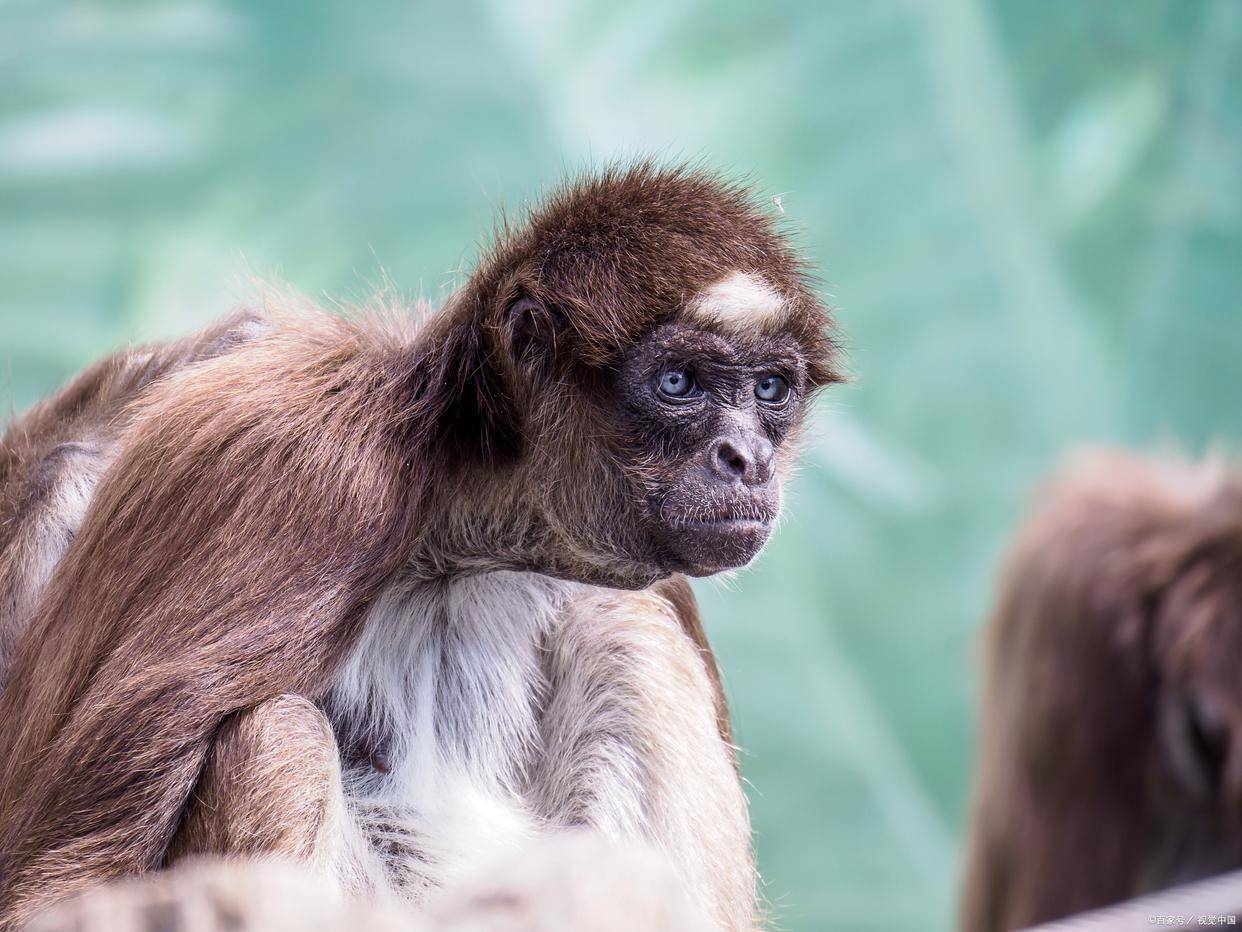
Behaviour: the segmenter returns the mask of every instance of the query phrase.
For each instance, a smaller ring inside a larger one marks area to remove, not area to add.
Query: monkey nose
[[[744,438],[736,437],[725,437],[715,440],[708,451],[708,466],[713,475],[717,478],[730,483],[740,483],[749,487],[763,486],[771,480],[774,445],[764,437]]]

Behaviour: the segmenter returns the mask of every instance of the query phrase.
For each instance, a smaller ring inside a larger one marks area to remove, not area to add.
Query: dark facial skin
[[[647,504],[650,533],[665,570],[703,576],[748,564],[765,544],[780,508],[780,485],[776,467],[782,444],[797,422],[805,391],[804,365],[795,342],[779,335],[746,342],[683,324],[671,324],[656,329],[629,354],[618,371],[616,387],[621,416],[650,464]]]

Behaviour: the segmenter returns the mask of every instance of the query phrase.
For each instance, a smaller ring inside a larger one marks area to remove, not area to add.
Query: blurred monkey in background
[[[1004,568],[997,600],[986,633],[979,747],[960,926],[968,932],[1016,929],[1242,866],[1242,472],[1222,465],[1143,460],[1117,451],[1083,456],[1053,483],[1015,542]]]

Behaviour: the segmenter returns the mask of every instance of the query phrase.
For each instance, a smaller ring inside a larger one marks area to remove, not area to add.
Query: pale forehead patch
[[[779,314],[785,306],[784,298],[770,285],[758,276],[740,272],[733,272],[696,295],[687,308],[693,313],[721,323],[751,324],[760,323]]]

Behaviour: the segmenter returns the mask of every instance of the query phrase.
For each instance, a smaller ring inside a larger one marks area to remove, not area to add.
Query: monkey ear
[[[523,293],[510,303],[505,313],[504,340],[513,365],[528,372],[546,372],[557,354],[559,341],[565,328],[565,317],[552,305]]]
[[[484,327],[474,324],[459,329],[445,355],[453,361],[445,383],[454,386],[450,402],[445,406],[442,433],[460,456],[498,466],[516,461],[522,453],[522,421],[514,395],[513,379],[521,380],[550,371],[565,318],[547,304],[522,292],[506,306],[498,332],[487,340]]]
[[[443,410],[442,435],[456,452],[465,458],[497,466],[515,462],[522,453],[522,426],[516,405],[479,327],[471,326],[460,331],[446,353],[451,362],[444,383],[453,387],[449,400]]]

